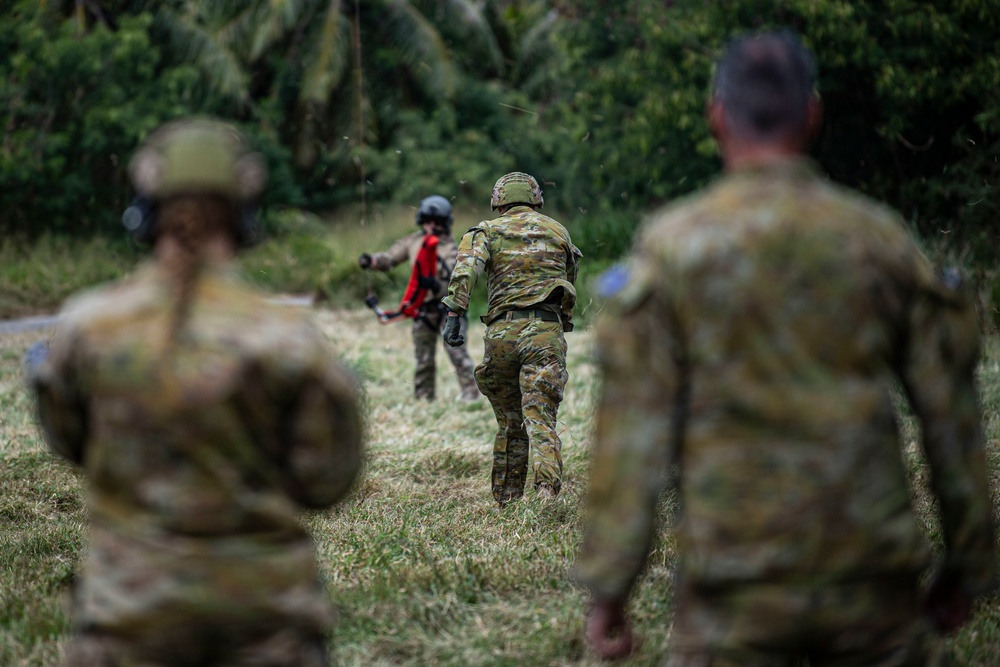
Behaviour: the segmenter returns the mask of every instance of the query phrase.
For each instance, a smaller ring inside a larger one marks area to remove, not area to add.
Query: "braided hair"
[[[174,295],[174,302],[168,335],[168,349],[176,343],[190,312],[197,279],[204,265],[206,242],[210,238],[221,235],[235,239],[239,213],[235,204],[222,196],[204,193],[175,196],[162,201],[159,214],[159,239],[172,238],[180,252],[179,260],[171,266],[172,271],[170,288]]]

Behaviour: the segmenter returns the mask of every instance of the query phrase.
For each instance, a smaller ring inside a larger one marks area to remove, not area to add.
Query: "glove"
[[[465,337],[461,332],[461,317],[456,315],[455,316],[449,315],[446,319],[443,330],[443,336],[444,340],[449,346],[456,347],[463,345],[465,342]]]
[[[359,266],[363,269],[367,269],[371,268],[372,264],[372,257],[369,253],[365,252],[359,256],[358,261]]]
[[[418,278],[418,287],[429,290],[435,292],[439,289],[440,283],[432,276],[422,276]]]

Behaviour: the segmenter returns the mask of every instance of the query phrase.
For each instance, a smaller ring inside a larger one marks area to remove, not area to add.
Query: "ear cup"
[[[127,231],[136,242],[142,245],[152,245],[156,237],[156,219],[157,205],[151,200],[144,197],[136,197],[122,215],[122,222]]]

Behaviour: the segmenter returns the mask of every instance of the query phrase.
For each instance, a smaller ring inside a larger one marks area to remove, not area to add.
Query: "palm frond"
[[[545,52],[553,48],[550,38],[559,17],[558,11],[553,9],[548,12],[527,31],[523,35],[519,41],[518,50],[518,60],[524,63],[551,55]]]
[[[190,12],[177,13],[168,11],[159,11],[156,19],[169,36],[172,46],[180,52],[185,60],[197,64],[213,89],[225,96],[243,102],[248,101],[248,85],[249,77],[238,55],[221,40],[218,34],[199,22],[196,15]]]
[[[470,39],[477,40],[485,48],[493,66],[498,72],[502,72],[504,68],[504,55],[497,39],[496,34],[482,8],[483,3],[471,0],[445,0],[444,5],[448,18],[456,20],[469,29],[467,33]]]
[[[304,66],[299,94],[299,100],[325,105],[331,93],[342,80],[350,59],[350,23],[342,11],[341,3],[337,0],[330,1],[322,19],[322,27],[312,40],[304,58]]]
[[[386,16],[383,24],[407,66],[417,79],[432,92],[447,97],[453,93],[455,82],[455,73],[448,49],[439,33],[427,19],[408,0],[392,0],[386,3]]]

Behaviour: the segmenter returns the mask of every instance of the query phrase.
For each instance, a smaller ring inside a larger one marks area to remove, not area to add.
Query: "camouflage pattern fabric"
[[[391,245],[389,249],[383,252],[373,253],[371,268],[380,271],[388,271],[407,261],[412,269],[424,239],[424,232],[418,230],[399,239]],[[437,279],[439,283],[439,289],[426,297],[426,301],[438,301],[444,296],[457,259],[458,247],[454,238],[449,234],[440,234],[437,248],[438,258],[438,266]]]
[[[494,459],[492,471],[492,491],[495,499],[502,504],[521,497],[526,483],[530,441],[531,445],[531,465],[535,486],[547,482],[557,494],[561,486],[562,472],[561,443],[556,431],[557,412],[568,376],[565,359],[567,347],[560,323],[533,319],[499,321],[490,326],[484,339],[485,346],[483,362],[476,368],[476,377],[480,390],[490,401],[499,425],[494,444]]]
[[[40,420],[52,450],[83,467],[89,481],[90,544],[74,595],[73,619],[79,635],[68,656],[127,648],[108,664],[139,665],[241,664],[314,664],[279,657],[312,654],[334,617],[316,569],[310,537],[297,518],[302,507],[327,507],[346,495],[360,467],[362,424],[354,378],[329,355],[324,338],[299,311],[269,301],[240,281],[230,264],[209,264],[197,276],[188,317],[174,342],[168,337],[174,308],[170,279],[157,264],[148,264],[129,280],[73,298],[64,309],[46,360],[30,376],[37,395]],[[238,657],[274,635],[273,660],[256,662]],[[184,656],[212,655],[210,664]],[[81,658],[75,664],[104,664]]]
[[[436,371],[435,353],[437,348],[441,343],[441,329],[443,318],[439,310],[435,308],[420,319],[414,320],[412,328],[416,365],[414,391],[416,397],[431,400],[435,397]],[[455,347],[444,345],[444,349],[453,368],[460,387],[460,400],[476,400],[480,395],[474,375],[475,365],[469,354],[467,344]]]
[[[436,306],[446,290],[456,261],[458,248],[454,238],[449,234],[438,235],[438,275],[439,289],[427,297],[422,318],[414,321],[412,328],[416,366],[414,381],[414,393],[417,399],[433,400],[435,396],[436,374],[435,356],[437,346],[441,344],[439,333],[443,320]],[[418,231],[397,240],[387,251],[372,254],[372,269],[387,271],[408,260],[412,268],[423,242],[424,232]],[[460,399],[473,400],[479,396],[474,377],[475,365],[470,356],[466,345],[452,347],[445,345],[445,350],[455,371],[460,390]]]
[[[657,495],[671,477],[676,478],[682,514],[677,529],[681,579],[697,590],[733,591],[763,582],[807,586],[813,583],[862,582],[887,577],[917,579],[930,564],[931,553],[911,505],[890,390],[895,380],[901,383],[920,422],[933,492],[940,504],[945,553],[941,569],[971,595],[989,588],[995,575],[995,543],[974,371],[978,357],[978,327],[974,309],[952,282],[939,280],[895,213],[827,182],[806,159],[732,172],[700,195],[664,209],[645,225],[628,266],[604,277],[604,289],[611,297],[598,324],[597,356],[604,377],[591,470],[590,520],[576,568],[576,578],[603,599],[621,599],[630,589],[647,555]]]
[[[514,206],[493,221],[484,221],[469,230],[460,241],[458,255],[447,296],[441,302],[460,315],[467,310],[473,288],[484,271],[488,274],[488,313],[481,319],[488,324],[504,312],[526,308],[546,301],[551,295],[559,294],[558,302],[550,308],[560,314],[565,331],[572,331],[572,311],[576,301],[575,283],[582,254],[572,243],[569,233],[560,223],[526,206]]]
[[[822,667],[941,667],[947,664],[946,653],[934,638],[929,624],[922,612],[921,595],[915,579],[886,577],[862,582],[797,584],[765,584],[704,590],[682,585],[675,599],[677,610],[672,627],[669,667],[772,667],[776,665]],[[802,656],[796,656],[788,647],[809,646]]]
[[[494,443],[493,494],[500,505],[522,496],[525,485],[530,444],[535,485],[548,484],[557,494],[561,487],[561,445],[556,429],[557,412],[568,376],[565,363],[566,343],[562,332],[570,329],[580,254],[563,225],[525,206],[515,206],[494,220],[482,222],[463,236],[448,294],[441,302],[460,315],[466,312],[471,293],[483,272],[488,274],[488,309],[483,362],[475,370],[479,389],[491,402],[499,427]],[[541,311],[558,313],[559,322],[533,318],[507,321],[509,313],[532,306]],[[557,304],[552,297],[560,290]]]
[[[183,623],[160,635],[151,635],[142,642],[86,630],[73,638],[66,647],[63,667],[155,667],[209,665],[216,667],[329,667],[331,663],[327,651],[325,637],[321,634],[282,627],[282,618],[249,620],[244,624],[220,624],[218,619],[187,617]]]

